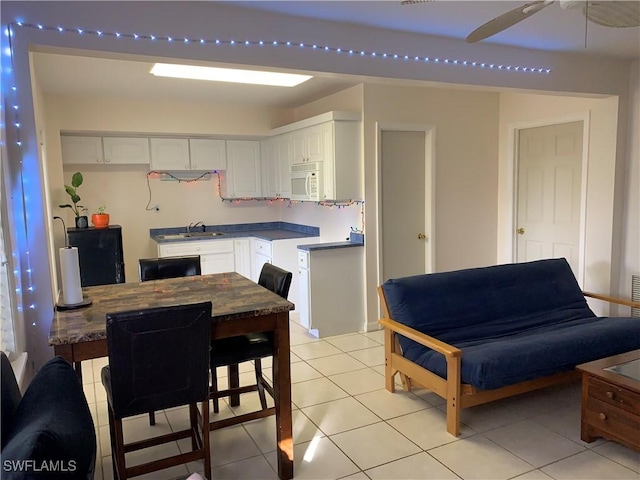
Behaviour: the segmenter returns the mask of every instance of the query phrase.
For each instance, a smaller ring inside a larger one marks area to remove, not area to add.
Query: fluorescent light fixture
[[[204,80],[239,83],[291,87],[298,85],[312,78],[311,76],[295,74],[261,71],[185,65],[156,63],[149,73],[158,76]]]

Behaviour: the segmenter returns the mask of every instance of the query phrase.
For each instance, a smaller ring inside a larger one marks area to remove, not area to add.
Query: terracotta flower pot
[[[92,214],[92,222],[95,228],[104,228],[108,227],[109,223],[109,218],[110,218],[109,214]]]

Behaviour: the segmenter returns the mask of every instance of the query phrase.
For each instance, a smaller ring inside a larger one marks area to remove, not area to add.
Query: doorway
[[[565,123],[520,129],[517,133],[516,217],[515,221],[516,225],[514,237],[515,261],[520,262],[532,261],[545,258],[565,258],[571,267],[576,278],[581,279],[581,224],[583,216],[583,120]]]
[[[434,267],[435,237],[435,216],[434,212],[435,204],[434,172],[435,158],[435,127],[421,125],[382,125],[378,124],[379,218],[379,269],[378,276],[380,284],[388,279],[433,272]]]

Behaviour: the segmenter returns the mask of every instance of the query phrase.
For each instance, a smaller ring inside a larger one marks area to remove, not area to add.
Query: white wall
[[[587,135],[587,150],[588,160],[586,176],[587,182],[585,242],[584,261],[584,278],[579,280],[585,290],[609,294],[612,288],[612,279],[618,279],[613,275],[617,270],[620,251],[614,240],[614,220],[615,204],[615,187],[616,157],[624,158],[616,147],[616,132],[618,120],[618,101],[617,97],[597,98],[583,98],[529,94],[503,93],[500,97],[500,165],[498,215],[498,261],[503,262],[512,261],[513,221],[513,163],[514,159],[512,138],[514,126],[521,128],[543,124],[563,122],[585,116],[589,127]]]
[[[623,219],[621,231],[622,239],[621,249],[622,253],[618,295],[629,298],[631,290],[631,275],[640,275],[640,60],[636,60],[631,66],[629,80],[629,112],[627,154],[626,168],[621,168],[622,176],[622,185],[618,186],[623,192],[624,196],[622,209]]]
[[[381,283],[377,275],[378,255],[378,233],[377,214],[378,192],[377,123],[422,124],[435,126],[436,218],[435,244],[436,248],[435,271],[443,271],[494,264],[497,226],[497,171],[499,94],[490,92],[436,88],[401,87],[366,83],[364,92],[365,191],[366,205],[365,219],[368,323],[374,322],[378,314],[376,287]]]

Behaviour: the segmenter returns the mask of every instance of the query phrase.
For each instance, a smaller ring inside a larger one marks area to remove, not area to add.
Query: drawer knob
[[[602,413],[599,413],[598,416],[599,419],[606,422],[607,418],[606,414]]]
[[[606,394],[605,394],[608,399],[613,399],[614,397],[614,392],[610,391],[607,391]]]

